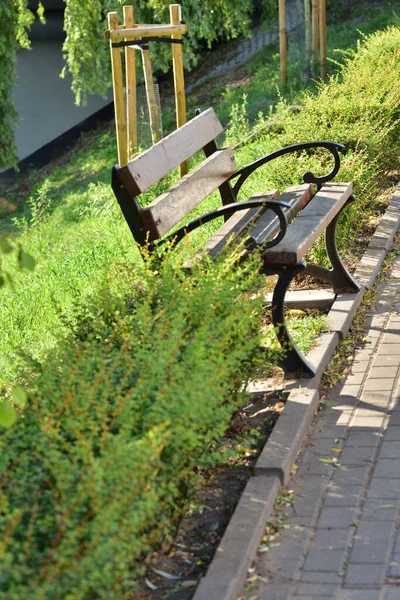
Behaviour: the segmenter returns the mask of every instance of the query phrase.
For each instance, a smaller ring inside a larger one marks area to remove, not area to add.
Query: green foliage
[[[266,127],[263,139],[258,138],[246,148],[246,162],[259,156],[260,147],[271,150],[297,142],[321,139],[338,141],[347,147],[338,178],[343,181],[353,181],[358,201],[344,214],[339,234],[339,247],[346,248],[358,236],[374,208],[373,200],[386,173],[397,167],[399,158],[398,141],[400,133],[400,28],[392,27],[368,37],[358,45],[357,51],[348,53],[343,59],[343,64],[328,82],[319,84],[316,91],[305,91],[295,100],[302,108],[299,113],[293,112],[284,100],[279,104],[274,114],[274,119],[280,126],[278,131]],[[258,183],[269,189],[277,187],[281,189],[299,182],[304,171],[309,169],[318,174],[328,173],[332,164],[326,151],[318,151],[307,159],[305,153],[301,156],[287,156],[275,161],[258,172],[258,181],[250,182],[245,191],[246,196],[253,191]]]
[[[1,494],[0,600],[18,600],[22,597],[39,600],[110,598],[122,600],[133,587],[138,574],[134,563],[171,529],[196,474],[193,468],[207,463],[208,448],[224,431],[239,401],[238,392],[248,372],[246,365],[258,345],[261,301],[253,292],[259,285],[255,264],[233,270],[231,259],[188,278],[171,268],[168,260],[161,266],[150,262],[133,272],[130,265],[121,265],[112,282],[75,322],[69,342],[51,356],[40,370],[40,377],[32,379],[29,399],[17,423],[1,437],[0,448],[3,476]]]
[[[0,22],[2,26],[0,34],[0,70],[1,74],[0,83],[0,169],[15,164],[17,160],[14,133],[14,128],[18,119],[12,94],[12,89],[15,82],[16,53],[19,48],[28,49],[30,45],[27,32],[35,18],[34,14],[27,8],[27,0],[1,0],[0,5]],[[43,20],[43,5],[39,4],[38,15]]]
[[[73,80],[72,87],[78,104],[85,101],[86,94],[95,93],[104,96],[111,85],[109,46],[103,35],[108,26],[104,16],[110,11],[116,11],[118,7],[116,0],[93,0],[83,3],[79,0],[66,0],[65,18],[64,25],[67,35],[64,45],[66,64],[63,74],[71,72]],[[185,0],[182,9],[182,20],[188,27],[188,33],[184,37],[184,60],[186,68],[190,68],[197,64],[204,43],[210,47],[213,41],[232,38],[248,33],[253,6],[252,0],[243,0],[239,11],[236,0],[205,0],[201,3],[197,0]],[[134,4],[134,17],[136,23],[166,24],[170,22],[169,8],[170,2],[166,0],[140,0]],[[172,64],[172,53],[168,44],[152,44],[150,46],[153,69],[166,72]],[[121,4],[132,4],[131,0],[119,0],[119,23],[123,21]]]

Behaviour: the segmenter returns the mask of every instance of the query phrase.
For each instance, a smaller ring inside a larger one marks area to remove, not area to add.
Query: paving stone
[[[297,471],[298,476],[322,476],[330,476],[336,467],[334,464],[327,463],[319,461],[316,457],[307,457],[301,461]]]
[[[290,596],[290,584],[268,584],[259,591],[259,597],[258,595],[259,600],[288,600]]]
[[[380,378],[378,379],[368,379],[365,385],[365,391],[375,391],[392,390],[393,388],[394,382],[393,378]]]
[[[390,459],[400,459],[400,440],[387,441],[385,440],[382,444],[379,450],[379,459],[383,458]]]
[[[354,507],[359,505],[363,496],[364,488],[362,485],[337,485],[333,484],[328,487],[324,501],[324,506],[345,506]]]
[[[400,554],[400,532],[398,531],[397,530],[396,539],[395,537],[394,553]]]
[[[387,410],[390,401],[392,397],[392,390],[387,390],[385,391],[365,391],[362,393],[359,405],[360,408],[368,408],[370,409],[376,407]]]
[[[348,528],[352,523],[356,521],[358,514],[358,510],[353,507],[327,507],[323,506],[317,523],[317,527],[328,528]]]
[[[378,430],[382,427],[385,418],[385,414],[378,414],[375,416],[363,416],[357,413],[352,417],[349,427],[353,428],[355,427],[361,429],[371,429]]]
[[[343,404],[338,404],[326,409],[323,415],[323,421],[326,422],[332,423],[338,426],[344,425],[346,426],[349,422],[351,418],[353,413],[354,407],[349,405]]]
[[[347,391],[340,394],[341,395],[331,394],[327,397],[327,401],[334,410],[340,407],[344,409],[348,409],[348,412],[351,412],[358,403],[358,396],[348,393],[347,388],[343,389]],[[329,409],[327,407],[326,412],[328,413]],[[356,386],[361,387],[362,386]]]
[[[370,361],[368,360],[360,360],[356,359],[353,363],[351,367],[351,371],[355,374],[360,373],[364,375],[368,369],[369,367]]]
[[[385,441],[393,441],[400,440],[400,426],[390,424],[390,421],[389,424],[387,428],[384,432],[384,437]]]
[[[391,521],[374,521],[370,520],[366,521],[359,519],[358,525],[355,530],[354,541],[359,540],[365,543],[386,542],[386,540],[391,539],[395,529],[395,523]]]
[[[342,439],[346,434],[348,430],[347,426],[343,425],[332,424],[331,422],[324,421],[323,417],[318,420],[316,434],[321,438],[331,439],[333,444],[335,439]]]
[[[380,366],[398,365],[398,356],[394,356],[393,354],[387,354],[383,355],[377,355],[373,362],[373,367]]]
[[[374,447],[378,445],[382,437],[379,431],[359,431],[355,429],[349,432],[346,442],[346,448],[351,447],[373,446]]]
[[[312,548],[307,554],[305,562],[303,566],[303,571],[306,578],[307,576],[307,571],[333,572],[336,573],[340,571],[344,558],[344,551],[335,549],[334,550],[326,549],[322,552],[320,550]]]
[[[327,486],[329,482],[329,477],[323,477],[310,475],[308,476],[304,476],[300,478],[300,484],[299,489],[297,493],[305,494],[310,496],[315,495],[321,495],[323,491]]]
[[[397,405],[397,410],[392,411],[390,414],[389,418],[389,422],[390,426],[400,426],[400,414],[399,405]]]
[[[366,369],[367,371],[366,367],[364,370],[356,372],[354,371],[347,375],[345,383],[345,387],[353,385],[357,388],[359,389],[360,385],[363,381],[366,375]],[[357,392],[355,393],[358,393],[358,389]]]
[[[400,461],[393,459],[385,459],[381,458],[377,463],[374,472],[374,477],[381,478],[400,478]]]
[[[364,374],[360,373],[348,376],[345,381],[342,385],[342,387],[339,392],[339,397],[347,396],[350,398],[356,399],[357,398],[361,388],[361,382],[363,378]],[[356,378],[357,377],[361,380],[357,382],[351,378]]]
[[[392,521],[397,519],[398,513],[398,508],[397,503],[389,502],[389,503],[384,500],[380,499],[374,499],[368,498],[365,502],[362,508],[361,517],[362,520],[366,520],[371,519],[375,521]]]
[[[390,333],[386,330],[383,337],[383,344],[396,344],[398,345],[400,341],[400,331]]]
[[[353,529],[338,529],[334,530],[330,529],[318,528],[311,542],[311,549],[322,551],[326,549],[345,549],[348,545],[350,538],[353,533]]]
[[[295,597],[300,600],[304,600],[304,597],[319,598],[323,597],[334,598],[337,587],[333,584],[308,584],[301,583],[295,590]]]
[[[393,555],[392,559],[389,564],[389,566],[387,572],[387,576],[391,578],[392,579],[400,579],[400,555],[398,552]]]
[[[296,495],[292,505],[295,516],[309,516],[313,517],[316,513],[320,503],[318,496],[309,496],[305,497]]]
[[[367,498],[374,498],[384,500],[396,500],[400,498],[400,479],[386,479],[378,478],[374,476],[371,480],[368,487],[366,494]]]
[[[400,344],[397,340],[397,343],[384,343],[379,347],[378,352],[378,356],[391,355],[397,356],[397,358],[400,354]]]
[[[345,485],[349,486],[360,485],[365,485],[367,479],[369,474],[370,468],[369,466],[345,466],[338,467],[335,471],[332,478],[332,483],[335,485]]]
[[[391,578],[400,578],[400,553],[395,553],[392,558],[392,559],[389,564],[389,566],[387,572],[387,576]],[[399,596],[400,598],[400,593]]]
[[[342,578],[339,574],[331,572],[318,572],[320,571],[314,572],[308,571],[304,572],[300,583],[330,584],[338,584],[342,583]]]
[[[399,600],[400,596],[400,589],[398,586],[392,585],[388,582],[386,592],[385,590],[384,600]]]
[[[332,485],[328,489],[324,501],[324,506],[328,507],[331,506],[343,506],[354,507],[358,506],[361,501],[362,494],[364,490],[364,487],[360,485],[356,486]]]
[[[386,564],[348,564],[344,578],[344,585],[348,585],[352,586],[359,585],[361,586],[366,585],[373,587],[380,588],[384,580],[386,568]]]
[[[388,378],[395,379],[397,375],[399,368],[397,364],[392,366],[374,366],[368,374],[368,379],[376,379],[374,378],[381,379]]]
[[[355,540],[349,556],[349,563],[353,564],[358,563],[362,564],[377,563],[386,563],[390,552],[390,540],[383,542],[364,542],[360,540]]]
[[[335,600],[380,600],[380,591],[365,589],[365,588],[361,590],[359,589],[352,590],[350,589],[346,590],[346,589],[338,591],[335,597],[334,596]]]
[[[354,447],[346,445],[342,452],[339,456],[339,461],[341,465],[359,465],[361,464],[372,463],[377,451],[375,446],[371,447],[371,446]]]

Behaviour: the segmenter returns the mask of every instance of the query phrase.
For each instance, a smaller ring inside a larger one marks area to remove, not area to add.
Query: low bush
[[[367,37],[355,52],[348,53],[338,73],[325,82],[320,83],[316,92],[304,91],[296,102],[301,106],[300,112],[292,111],[287,103],[282,101],[278,106],[271,122],[261,123],[267,132],[241,150],[241,164],[260,156],[260,148],[266,152],[291,144],[316,139],[337,141],[345,145],[347,149],[337,180],[353,182],[357,200],[352,207],[344,212],[338,238],[340,248],[347,248],[360,233],[376,207],[374,200],[387,173],[399,167],[400,109],[400,29],[395,26]],[[299,182],[304,171],[311,169],[317,174],[326,174],[334,164],[326,151],[319,151],[309,158],[290,155],[277,160],[259,171],[258,176],[245,190],[246,195],[260,185],[272,189],[277,187],[281,189]]]
[[[57,356],[50,358],[32,381],[29,400],[16,425],[1,436],[1,537],[0,596],[1,600],[57,600],[122,599],[133,587],[138,574],[134,562],[170,531],[196,474],[196,468],[216,459],[209,447],[225,430],[238,403],[248,364],[259,342],[261,300],[253,292],[259,285],[255,265],[234,269],[229,261],[206,270],[200,269],[191,279],[180,275],[167,262],[162,267],[148,263],[134,274],[129,267],[118,267],[113,271],[111,281],[101,298],[74,321],[72,336]]]

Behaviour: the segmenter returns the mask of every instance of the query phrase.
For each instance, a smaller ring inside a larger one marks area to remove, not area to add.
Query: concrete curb
[[[262,473],[250,478],[236,508],[205,577],[200,582],[193,600],[236,600],[246,578],[248,570],[256,554],[265,530],[265,525],[273,509],[280,485],[279,476]]]
[[[281,483],[286,484],[292,468],[303,441],[303,431],[307,431],[311,422],[319,400],[319,393],[315,390],[296,389],[291,391],[285,405],[285,409],[282,413],[256,463],[255,468],[255,474],[258,475],[263,473],[267,474],[276,473]]]
[[[255,474],[248,482],[205,577],[201,581],[192,600],[236,600],[240,594],[245,581],[248,569],[255,557],[264,532],[265,525],[273,510],[280,484],[286,484],[298,453],[307,433],[319,401],[318,389],[322,376],[338,345],[348,332],[355,313],[362,301],[365,291],[372,286],[379,272],[383,262],[393,243],[394,237],[400,225],[400,186],[394,194],[392,200],[359,264],[354,276],[361,285],[361,291],[355,294],[342,294],[337,297],[328,314],[329,332],[320,336],[317,346],[306,356],[317,368],[316,376],[311,379],[300,379],[290,383],[286,388],[291,390],[282,413],[256,463]]]

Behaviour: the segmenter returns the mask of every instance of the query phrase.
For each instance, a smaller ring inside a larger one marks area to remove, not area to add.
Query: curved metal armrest
[[[285,147],[266,155],[234,173],[229,179],[240,177],[234,186],[233,190],[236,196],[246,179],[257,169],[263,165],[283,155],[313,148],[324,148],[330,151],[334,158],[334,166],[331,172],[324,176],[318,177],[309,171],[305,172],[302,179],[306,183],[315,183],[319,190],[323,183],[332,179],[338,173],[340,166],[340,159],[338,151],[345,151],[345,146],[336,142],[328,141],[314,141],[310,142],[300,143]]]
[[[263,206],[267,209],[273,210],[276,214],[279,220],[280,226],[280,231],[277,237],[273,239],[274,245],[285,235],[287,227],[287,218],[282,208],[290,209],[291,205],[287,202],[278,200],[272,200],[266,201],[261,199],[259,200],[251,200],[244,202],[236,202],[217,209],[206,214],[192,221],[187,225],[182,227],[172,234],[162,240],[163,243],[168,241],[174,246],[180,242],[185,236],[195,229],[219,217],[226,215],[233,215],[235,212]]]

